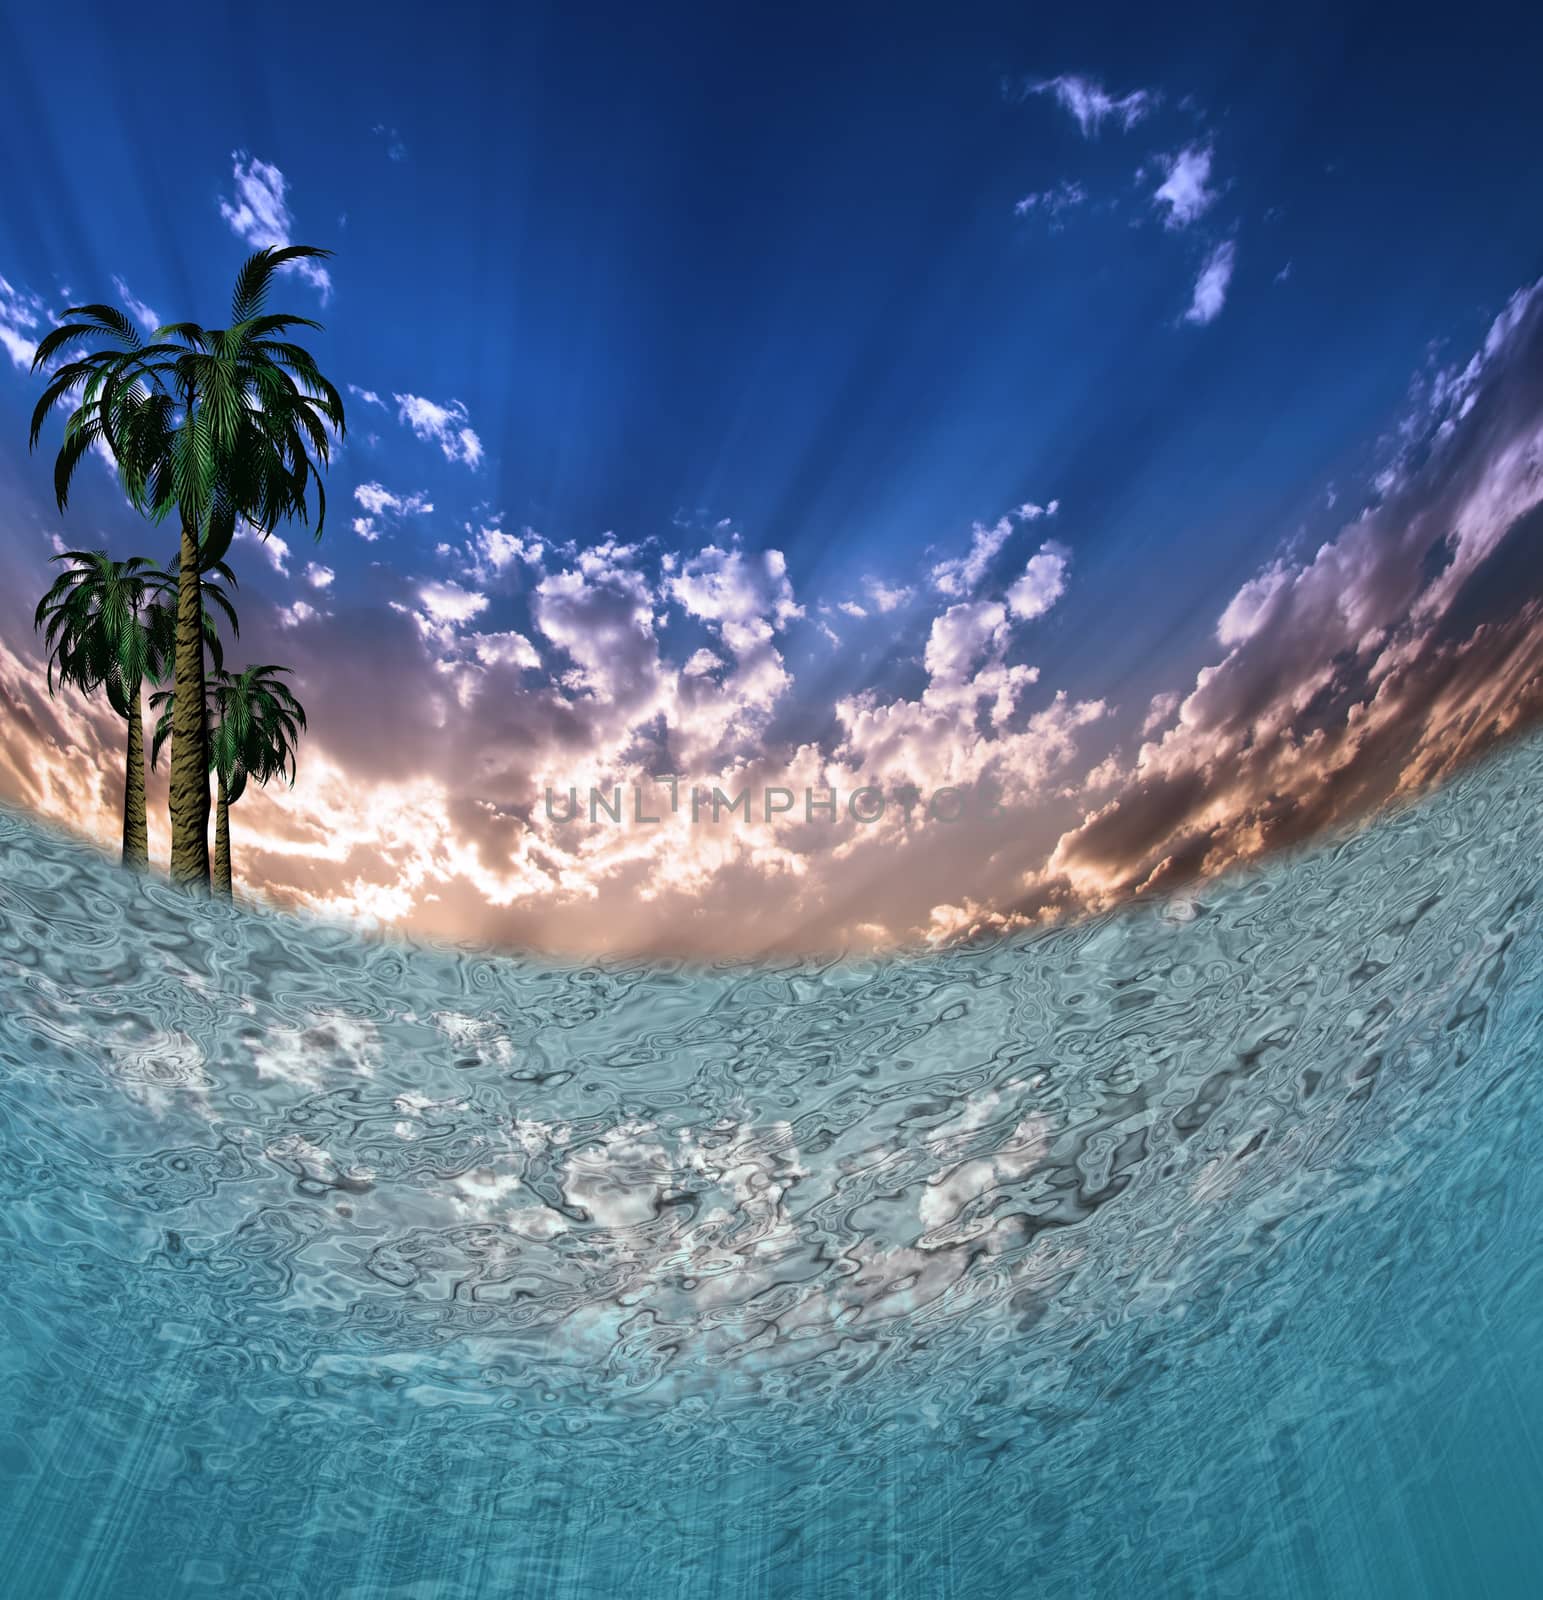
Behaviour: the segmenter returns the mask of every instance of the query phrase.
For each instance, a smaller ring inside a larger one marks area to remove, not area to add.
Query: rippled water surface
[[[646,964],[565,967],[368,942],[344,931],[190,902],[0,813],[0,1587],[6,1596],[447,1597],[1534,1595],[1543,1591],[1543,1327],[1539,905],[1543,742],[1515,745],[1423,806],[1270,871],[1071,928],[916,959],[695,970]]]

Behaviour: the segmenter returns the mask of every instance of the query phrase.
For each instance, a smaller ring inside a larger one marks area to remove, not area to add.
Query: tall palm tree
[[[142,704],[143,684],[165,679],[174,654],[176,577],[138,556],[115,562],[106,550],[63,552],[52,559],[70,563],[35,608],[34,627],[42,629],[49,650],[48,689],[54,694],[55,678],[90,695],[103,688],[113,709],[127,724],[122,853],[125,865],[145,865],[148,858]],[[238,633],[236,614],[219,582],[205,577],[201,584],[204,598],[220,608]],[[211,616],[204,610],[203,632],[218,665],[222,659],[220,641]],[[234,584],[234,577],[223,563],[214,563],[215,573]]]
[[[241,521],[265,537],[283,520],[310,521],[309,493],[313,482],[317,492],[316,538],[321,538],[325,515],[324,468],[330,456],[329,426],[341,438],[345,427],[342,399],[305,349],[285,338],[292,328],[320,328],[313,319],[263,312],[271,279],[288,262],[331,254],[313,247],[294,245],[257,251],[245,262],[236,280],[229,328],[211,330],[193,322],[168,323],[144,340],[125,313],[103,303],[76,307],[36,347],[34,371],[77,341],[94,340],[102,347],[64,362],[53,372],[33,415],[30,438],[35,449],[47,414],[75,389],[81,389],[55,464],[55,494],[63,510],[74,471],[89,450],[104,444],[114,456],[126,494],[137,508],[158,522],[175,516],[180,524],[174,664],[176,699],[170,781],[173,879],[208,886],[209,754],[198,585],[184,578],[222,560]]]
[[[295,777],[295,747],[306,724],[304,709],[279,675],[290,669],[261,664],[233,674],[217,667],[207,688],[210,764],[217,782],[216,845],[213,875],[214,894],[232,899],[229,808],[240,799],[249,780],[264,786],[275,777],[287,777],[292,785]],[[175,739],[175,690],[153,694],[150,704],[161,711],[152,746],[152,766],[168,733]]]

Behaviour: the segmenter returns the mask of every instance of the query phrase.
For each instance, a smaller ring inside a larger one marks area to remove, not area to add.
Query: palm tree
[[[317,488],[316,538],[321,538],[325,514],[324,468],[330,456],[329,426],[341,437],[345,429],[342,399],[308,352],[285,337],[292,328],[320,328],[311,319],[263,312],[273,274],[292,261],[331,254],[313,247],[294,245],[257,251],[245,262],[236,280],[228,329],[207,329],[193,322],[169,323],[144,340],[124,312],[101,303],[72,308],[35,350],[34,372],[75,341],[98,340],[102,347],[64,362],[53,372],[33,415],[30,442],[35,449],[47,414],[74,389],[81,389],[55,464],[55,497],[63,510],[75,469],[91,448],[107,446],[131,503],[158,523],[174,515],[180,522],[179,574],[199,573],[222,560],[241,521],[265,537],[286,518],[309,523],[309,490]],[[209,757],[199,585],[179,580],[174,645],[175,712],[170,783],[173,880],[208,886]]]
[[[216,841],[213,881],[214,893],[228,900],[233,897],[228,809],[241,798],[249,779],[263,786],[276,777],[287,777],[292,785],[295,777],[295,747],[306,724],[304,709],[278,675],[290,669],[260,664],[232,674],[217,667],[207,689],[210,763],[217,780]],[[161,710],[152,745],[152,766],[168,733],[175,739],[175,690],[153,694],[151,706]]]
[[[164,680],[174,653],[176,574],[160,570],[142,556],[115,562],[106,550],[63,552],[52,559],[71,563],[38,603],[33,626],[42,629],[49,649],[48,688],[53,695],[56,672],[61,686],[72,685],[88,695],[105,688],[111,707],[128,724],[121,856],[126,865],[145,865],[148,860],[142,705],[143,683]],[[237,617],[220,583],[205,577],[200,586],[204,595],[222,610],[237,633]],[[205,610],[203,628],[217,664],[223,659],[212,617]],[[223,563],[214,563],[216,574],[234,584],[234,577]]]
[[[71,685],[89,696],[103,687],[113,710],[128,723],[123,812],[122,859],[125,865],[146,865],[148,856],[141,688],[145,680],[160,681],[172,661],[174,618],[165,598],[174,581],[141,556],[115,562],[105,550],[62,552],[54,560],[72,563],[54,582],[35,609],[34,628],[43,629],[48,651],[48,691],[54,695],[56,672],[60,686]]]

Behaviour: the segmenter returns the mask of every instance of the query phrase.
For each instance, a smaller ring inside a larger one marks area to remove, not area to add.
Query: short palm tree
[[[49,650],[48,687],[52,696],[56,679],[90,695],[103,688],[113,709],[127,724],[122,853],[124,864],[144,866],[148,859],[142,705],[143,684],[163,681],[170,669],[174,653],[176,576],[137,556],[115,562],[105,550],[64,552],[53,559],[70,563],[40,601],[33,622],[42,629]],[[237,617],[219,582],[206,576],[201,585],[204,598],[222,610],[236,632]],[[205,638],[219,664],[222,650],[213,618],[204,610]],[[214,563],[215,574],[233,583],[233,576],[222,563]]]
[[[304,709],[279,675],[289,669],[261,664],[233,674],[217,667],[207,688],[210,764],[217,783],[216,832],[213,884],[215,894],[229,900],[233,892],[228,809],[240,799],[249,780],[264,786],[276,777],[286,777],[293,785],[295,773],[295,747],[306,724]],[[152,745],[152,766],[167,735],[175,736],[175,690],[153,694],[150,704],[161,711]]]
[[[81,390],[55,463],[55,497],[63,510],[75,470],[93,446],[110,449],[130,502],[157,522],[176,516],[180,524],[179,573],[201,572],[223,558],[241,521],[265,537],[284,519],[309,522],[309,489],[317,488],[316,538],[321,536],[326,509],[322,473],[330,454],[329,428],[343,436],[344,412],[340,396],[305,349],[285,337],[295,327],[320,328],[311,319],[263,312],[273,275],[291,261],[330,254],[307,245],[259,250],[246,261],[237,277],[228,328],[211,330],[191,322],[169,324],[143,339],[127,314],[101,303],[74,308],[37,346],[32,368],[43,367],[72,344],[90,339],[101,347],[63,362],[52,374],[32,418],[31,444],[35,448],[48,414],[75,389]],[[209,755],[198,586],[178,582],[173,677],[176,693],[170,780],[173,879],[208,886]]]
[[[48,690],[52,697],[56,680],[89,695],[103,688],[113,709],[128,725],[123,809],[122,858],[125,865],[145,865],[148,859],[142,708],[142,684],[161,681],[171,665],[175,619],[167,601],[174,581],[141,556],[117,562],[105,550],[64,552],[53,559],[70,563],[37,605],[33,626],[43,629],[48,651]]]

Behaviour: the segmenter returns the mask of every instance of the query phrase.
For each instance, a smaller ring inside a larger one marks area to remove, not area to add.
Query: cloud
[[[514,630],[500,633],[476,633],[469,636],[469,643],[478,662],[485,666],[509,665],[522,670],[538,670],[542,665],[541,656],[529,639]]]
[[[288,605],[278,608],[276,618],[278,627],[285,629],[293,629],[306,622],[316,620],[324,614],[304,600],[297,600]]]
[[[314,588],[323,589],[330,587],[335,579],[335,572],[323,565],[311,561],[304,570],[306,579]]]
[[[545,551],[544,542],[528,527],[519,535],[508,534],[495,521],[475,529],[468,523],[467,530],[471,537],[465,546],[467,572],[479,585],[495,581],[501,574],[519,564],[539,570]]]
[[[1232,241],[1223,241],[1216,246],[1207,257],[1196,280],[1191,305],[1184,315],[1184,321],[1201,326],[1207,325],[1217,317],[1223,308],[1234,269],[1235,249]]]
[[[1060,105],[1074,116],[1085,138],[1096,135],[1105,121],[1113,119],[1127,132],[1151,112],[1159,99],[1154,92],[1138,89],[1121,97],[1112,96],[1097,81],[1074,75],[1062,75],[1030,86],[1030,92],[1036,94],[1052,94]]]
[[[489,602],[485,595],[467,590],[452,582],[431,581],[422,585],[417,592],[425,614],[437,625],[459,625],[486,610]]]
[[[1164,691],[1152,696],[1150,700],[1148,710],[1140,730],[1143,736],[1150,735],[1170,720],[1178,709],[1183,697],[1176,691]]]
[[[40,298],[29,291],[14,288],[4,277],[0,277],[0,342],[16,367],[30,372],[38,334],[44,322],[44,307]]]
[[[1170,158],[1163,158],[1166,177],[1153,196],[1153,204],[1168,207],[1163,226],[1173,230],[1185,228],[1202,216],[1216,200],[1217,192],[1209,187],[1213,156],[1211,147],[1191,146]]]
[[[408,152],[406,145],[395,128],[391,128],[383,124],[376,124],[371,131],[385,141],[388,158],[397,164],[407,159]]]
[[[678,573],[667,580],[665,590],[693,616],[716,625],[730,648],[738,654],[766,642],[773,632],[804,613],[796,603],[781,551],[771,550],[749,554],[737,548],[728,550],[710,544],[683,564]]]
[[[973,526],[970,550],[964,557],[946,559],[935,564],[929,574],[933,587],[940,593],[951,597],[971,594],[981,582],[994,560],[1018,525],[1056,515],[1060,502],[1053,500],[1044,506],[1030,502],[1016,508],[989,525],[978,523]]]
[[[348,391],[366,404],[386,409],[386,403],[376,392],[350,383],[347,387]]]
[[[676,571],[665,578],[662,592],[708,629],[732,657],[732,667],[707,698],[693,693],[706,682],[700,675],[688,674],[692,682],[674,687],[675,746],[688,762],[730,746],[750,748],[792,681],[775,638],[789,623],[804,616],[804,609],[796,602],[783,553],[774,549],[752,552],[710,544],[678,564]]]
[[[393,396],[399,407],[399,418],[422,440],[438,443],[446,459],[475,468],[481,461],[483,450],[478,434],[470,427],[467,409],[460,401],[454,400],[442,405],[415,395],[398,393]]]
[[[1393,797],[1416,794],[1485,745],[1543,714],[1543,585],[1523,557],[1543,500],[1543,284],[1515,295],[1470,363],[1437,374],[1399,431],[1405,449],[1382,475],[1386,493],[1305,561],[1274,560],[1238,588],[1218,617],[1214,634],[1225,654],[1200,670],[1188,694],[1155,696],[1142,730],[1148,736],[1122,789],[1059,839],[1048,867],[1078,904],[1100,904],[1125,892],[1150,892],[1254,858]]]
[[[1044,544],[1028,563],[1024,573],[1007,591],[1007,604],[1013,615],[1024,620],[1035,619],[1047,613],[1065,592],[1070,553],[1064,546],[1052,541]]]
[[[233,178],[237,197],[232,201],[222,197],[219,203],[220,213],[235,235],[255,249],[283,247],[293,242],[293,218],[286,200],[288,181],[278,168],[240,151],[233,153]],[[304,259],[288,264],[284,270],[295,272],[317,288],[324,304],[331,297],[332,283],[326,265],[314,260]]]
[[[912,588],[904,586],[892,586],[875,577],[864,578],[863,588],[880,613],[888,614],[903,606],[912,599],[914,592]]]
[[[1063,215],[1067,210],[1085,203],[1088,193],[1081,183],[1063,179],[1056,187],[1041,192],[1026,194],[1015,203],[1014,212],[1020,217],[1036,214],[1048,217],[1051,231],[1060,231],[1064,226]]]
[[[242,521],[239,526],[238,538],[257,547],[274,570],[284,576],[288,576],[288,560],[291,552],[286,541],[278,533],[261,533],[249,523]]]
[[[662,662],[655,625],[656,593],[636,563],[637,549],[609,540],[580,554],[574,566],[544,576],[536,586],[530,608],[536,629],[572,661],[572,669],[558,680],[572,706],[575,698],[584,704],[584,741],[594,753],[594,771],[606,771],[629,742],[634,728],[667,710],[669,675]]]
[[[969,594],[983,578],[992,561],[1011,535],[1014,525],[1009,517],[1003,516],[991,525],[974,524],[969,553],[964,557],[947,559],[934,565],[929,575],[934,588],[944,595],[956,596]]]
[[[373,481],[355,487],[354,499],[368,515],[353,519],[353,530],[366,542],[376,542],[382,530],[376,519],[383,516],[395,521],[411,516],[431,514],[435,508],[424,490],[405,495],[399,495],[378,482]]]
[[[460,663],[477,658],[472,636],[461,636],[460,629],[467,623],[486,612],[490,604],[489,596],[451,581],[432,579],[417,581],[413,594],[416,605],[392,600],[391,608],[410,619],[421,638],[435,653],[434,670],[452,674]],[[490,662],[497,659],[497,645],[490,645]],[[497,635],[479,635],[484,640],[495,640]]]
[[[122,304],[146,332],[152,332],[163,325],[159,314],[133,295],[124,279],[118,275],[114,275],[112,280],[116,291]]]
[[[999,658],[1006,643],[1009,625],[1005,608],[997,601],[954,604],[932,622],[923,662],[929,675],[929,693],[947,689],[951,698],[955,690],[967,688],[973,692],[975,681],[974,670],[985,656]]]
[[[382,484],[373,481],[355,487],[354,499],[371,515],[388,514],[398,517],[432,513],[434,508],[425,491],[416,491],[407,495],[400,495],[385,488]]]

